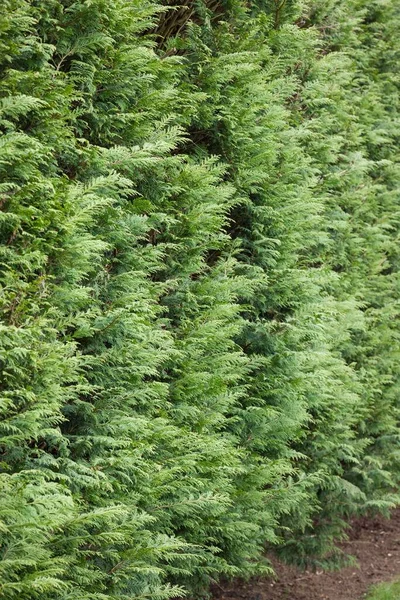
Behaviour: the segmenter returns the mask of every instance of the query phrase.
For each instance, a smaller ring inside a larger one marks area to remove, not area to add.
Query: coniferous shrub
[[[395,33],[400,17],[395,1],[208,1],[156,3],[150,0],[5,0],[0,7],[0,125],[1,287],[0,598],[91,599],[164,598],[203,592],[212,579],[270,571],[262,550],[271,545],[286,559],[302,564],[334,558],[334,541],[343,535],[346,519],[357,511],[388,510],[398,503],[399,278],[398,43]]]

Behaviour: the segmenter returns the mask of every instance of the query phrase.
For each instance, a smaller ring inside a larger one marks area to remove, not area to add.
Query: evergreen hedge
[[[400,8],[396,0],[168,0],[3,0],[0,6],[0,189],[1,283],[0,598],[7,600],[96,600],[159,599],[206,593],[209,583],[220,578],[272,572],[263,550],[271,547],[287,561],[333,565],[341,560],[334,546],[351,514],[376,510],[387,512],[399,503],[400,445],[399,414],[400,335],[399,212],[399,43]]]

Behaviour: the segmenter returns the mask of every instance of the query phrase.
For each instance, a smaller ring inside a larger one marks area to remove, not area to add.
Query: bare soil
[[[348,567],[336,572],[316,571],[318,572],[300,571],[292,566],[288,566],[271,559],[276,572],[276,579],[254,579],[249,582],[234,581],[214,588],[213,592],[214,600],[361,600],[373,584],[390,581],[400,576],[400,509],[396,509],[389,520],[380,517],[371,519],[363,518],[354,520],[348,533],[349,540],[339,545],[346,553],[356,557],[359,566]]]

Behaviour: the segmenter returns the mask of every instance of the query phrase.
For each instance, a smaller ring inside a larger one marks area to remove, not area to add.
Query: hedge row
[[[387,512],[399,503],[400,447],[399,410],[400,369],[399,108],[400,8],[396,0],[179,0],[2,0],[0,7],[0,312],[1,413],[0,432],[0,598],[7,600],[153,600],[205,593],[210,583],[220,578],[271,572],[263,550],[272,547],[286,560],[303,564],[334,564],[341,560],[334,546],[351,514],[376,510]]]

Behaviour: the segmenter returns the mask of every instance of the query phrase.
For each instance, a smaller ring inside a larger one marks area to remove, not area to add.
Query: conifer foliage
[[[4,0],[0,5],[0,366],[0,598],[7,600],[155,600],[201,594],[218,578],[271,572],[263,550],[272,546],[285,559],[302,564],[338,561],[334,546],[351,514],[374,510],[388,511],[399,502],[400,281],[399,276],[399,39],[400,11],[396,0],[252,0],[154,1],[150,0]]]

